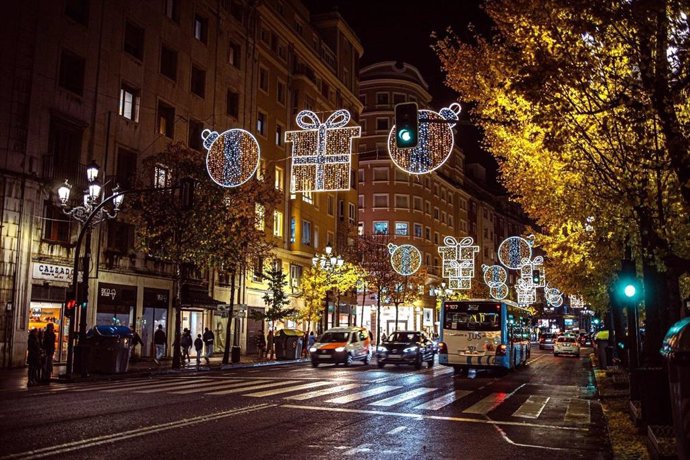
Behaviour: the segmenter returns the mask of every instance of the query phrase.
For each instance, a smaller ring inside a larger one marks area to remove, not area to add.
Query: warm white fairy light
[[[435,170],[444,164],[450,156],[454,145],[454,137],[452,129],[455,123],[433,122],[435,121],[452,120],[457,121],[461,108],[459,104],[454,103],[438,112],[427,110],[418,110],[418,143],[416,147],[408,148],[398,148],[396,144],[396,126],[391,129],[388,140],[388,148],[391,159],[397,167],[411,174],[425,174]]]
[[[575,295],[570,295],[569,298],[570,303],[570,307],[574,309],[581,309],[585,307],[585,303],[582,297]]]
[[[518,305],[523,306],[527,306],[535,302],[536,302],[536,288],[530,283],[526,282],[522,279],[519,279],[515,287],[517,294],[517,301]]]
[[[510,291],[506,283],[508,279],[508,275],[506,270],[503,266],[497,265],[487,266],[489,265],[482,265],[484,283],[489,287],[490,294],[492,298],[499,300],[505,299]]]
[[[404,276],[408,276],[417,272],[421,265],[422,257],[420,251],[415,246],[408,244],[404,244],[399,246],[389,242],[388,246],[387,246],[391,255],[391,266],[396,272]]]
[[[251,178],[259,165],[260,149],[258,142],[250,132],[242,129],[234,129],[228,130],[219,135],[217,132],[206,129],[202,133],[203,145],[208,151],[206,163],[208,173],[212,180],[222,187],[236,187],[241,185]]]
[[[525,264],[531,260],[534,236],[530,235],[526,239],[518,236],[511,236],[502,241],[498,249],[497,254],[500,262],[506,267],[513,270],[518,270]]]
[[[470,237],[465,237],[459,243],[453,236],[446,236],[444,239],[444,246],[439,246],[438,251],[442,258],[442,276],[449,279],[449,288],[457,290],[466,289],[471,289],[471,281],[474,276],[475,258],[480,249],[479,246],[474,245],[474,240]]]
[[[361,128],[357,126],[350,127],[346,126],[350,120],[350,113],[346,110],[342,109],[334,112],[322,123],[314,111],[304,110],[297,114],[296,122],[302,131],[285,131],[285,142],[292,142],[292,169],[291,192],[308,192],[350,190],[352,139],[361,136]]]

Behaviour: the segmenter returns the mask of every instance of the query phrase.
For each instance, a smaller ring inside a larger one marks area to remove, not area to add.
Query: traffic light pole
[[[631,370],[639,367],[639,336],[638,313],[637,302],[634,300],[628,300],[626,305],[627,309],[628,338],[629,354],[629,367]]]

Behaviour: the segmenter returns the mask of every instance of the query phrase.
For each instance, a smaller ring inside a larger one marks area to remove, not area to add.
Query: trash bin
[[[298,359],[301,355],[301,348],[300,343],[304,335],[303,331],[295,329],[282,329],[274,338],[276,346],[276,359]]]
[[[231,350],[231,363],[235,364],[240,362],[240,352],[241,350],[239,346],[233,346]]]
[[[666,359],[671,400],[673,424],[676,437],[676,444],[679,459],[690,459],[690,317],[686,317],[673,325],[667,332],[662,345],[661,354]]]
[[[86,350],[84,350],[88,360],[88,371],[95,373],[127,373],[130,354],[130,350],[132,334],[129,328],[124,326],[95,326],[87,332],[85,344]]]

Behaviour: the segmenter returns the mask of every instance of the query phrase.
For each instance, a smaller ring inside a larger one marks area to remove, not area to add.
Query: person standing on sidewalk
[[[197,337],[194,342],[194,346],[196,351],[196,366],[197,370],[198,370],[200,366],[200,362],[203,350],[203,342],[201,334],[198,334]]]
[[[163,331],[163,327],[160,323],[154,335],[154,342],[156,350],[156,355],[153,361],[158,365],[160,365],[160,361],[165,355],[165,350],[167,339],[165,332]]]
[[[28,354],[27,358],[28,370],[28,386],[32,386],[38,384],[38,374],[41,361],[41,348],[38,337],[38,332],[36,328],[32,328],[29,334],[28,341]]]
[[[184,364],[185,360],[187,363],[191,362],[190,356],[189,352],[192,345],[192,341],[191,332],[186,327],[183,332],[182,336],[180,340],[180,344],[182,348],[182,358]]]
[[[214,339],[215,338],[213,332],[209,328],[205,328],[205,331],[203,335],[203,341],[206,348],[206,352],[204,356],[207,364],[211,363],[209,359],[213,353]]]
[[[264,358],[265,353],[266,349],[266,340],[262,329],[257,331],[256,340],[256,346],[258,351],[259,357],[260,360]]]
[[[49,384],[53,369],[53,358],[55,350],[55,343],[56,337],[54,331],[54,323],[49,323],[46,328],[43,338],[43,348],[45,355],[45,359],[43,371],[43,381]]]
[[[269,332],[267,338],[267,348],[266,355],[267,359],[273,359],[273,348],[274,342],[273,338],[274,338],[273,330],[269,328]]]
[[[130,330],[132,334],[132,338],[130,348],[131,346],[131,350],[130,359],[131,359],[135,358],[136,354],[136,346],[139,345],[144,346],[144,343],[139,335],[135,329],[134,325],[130,325]]]

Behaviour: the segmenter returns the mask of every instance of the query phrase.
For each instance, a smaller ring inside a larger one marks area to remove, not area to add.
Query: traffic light
[[[619,298],[624,301],[638,302],[641,297],[641,285],[639,280],[636,275],[635,262],[627,258],[622,260],[622,265],[616,287],[616,291]]]
[[[65,312],[66,316],[70,317],[74,317],[74,314],[77,304],[76,298],[70,297],[66,300],[65,307]]]
[[[412,148],[417,146],[418,142],[418,107],[416,103],[411,102],[400,103],[395,106],[396,147],[401,148]]]
[[[540,270],[533,270],[532,273],[532,281],[534,285],[540,285],[541,283],[541,275]]]

